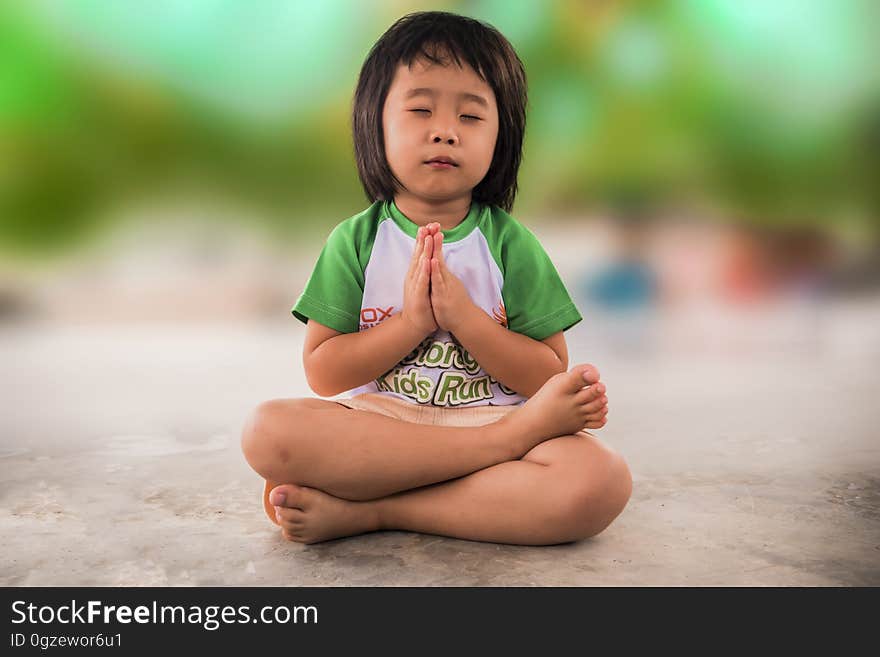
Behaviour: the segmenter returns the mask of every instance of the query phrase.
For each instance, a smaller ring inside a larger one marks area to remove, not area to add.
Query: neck
[[[406,193],[397,193],[394,198],[395,206],[415,224],[423,226],[433,222],[438,222],[443,230],[449,230],[460,224],[468,214],[471,203],[471,194],[457,198],[444,201],[432,201],[418,198]]]

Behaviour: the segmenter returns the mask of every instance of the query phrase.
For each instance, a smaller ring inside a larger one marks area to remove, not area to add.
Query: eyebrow
[[[473,93],[462,92],[457,95],[459,99],[468,100],[472,101],[482,106],[487,109],[489,108],[489,103],[484,97]],[[437,95],[434,89],[428,88],[414,88],[407,91],[404,98],[406,100],[410,99],[416,96],[423,95],[428,96],[433,98]]]

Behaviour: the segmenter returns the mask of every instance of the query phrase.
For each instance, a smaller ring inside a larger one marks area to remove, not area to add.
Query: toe
[[[269,498],[270,503],[277,507],[298,508],[302,508],[302,501],[303,493],[302,488],[293,484],[284,484],[275,487],[270,493]]]
[[[607,399],[603,397],[599,397],[598,399],[593,399],[584,404],[582,408],[587,413],[592,415],[600,412],[607,407]]]
[[[304,542],[300,535],[296,533],[291,529],[287,528],[283,528],[281,533],[284,538],[289,541],[294,542]]]
[[[276,513],[275,506],[270,501],[270,495],[275,486],[271,481],[265,481],[263,496],[263,504],[264,510],[267,516],[272,522],[277,524]]]
[[[588,428],[595,429],[603,427],[607,422],[607,415],[601,417],[597,419],[588,419],[586,426]]]
[[[594,385],[584,388],[577,392],[574,398],[575,403],[580,404],[590,404],[597,401],[598,399],[605,398],[603,394],[596,385]]]
[[[591,385],[599,381],[599,373],[595,366],[587,363],[582,365],[578,365],[569,370],[568,374],[572,390],[576,391],[588,385]]]
[[[606,408],[601,408],[596,411],[587,414],[586,417],[587,421],[596,421],[601,419],[607,416],[608,413]]]
[[[305,520],[305,513],[301,510],[297,508],[280,507],[280,506],[276,508],[276,517],[282,524],[301,523]]]

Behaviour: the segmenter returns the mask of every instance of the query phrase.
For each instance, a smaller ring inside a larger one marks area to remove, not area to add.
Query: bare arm
[[[388,371],[397,364],[437,328],[428,294],[430,278],[430,261],[433,251],[433,240],[424,238],[433,230],[439,230],[439,224],[433,224],[429,227],[420,227],[417,233],[416,242],[404,283],[404,307],[400,312],[364,331],[345,334],[309,319],[303,355],[303,363],[308,383],[314,392],[322,396],[332,396],[368,383]]]
[[[303,363],[308,383],[317,395],[329,397],[365,384],[377,378],[392,368],[414,349],[426,336],[401,314],[397,314],[364,331],[349,333],[341,333],[309,319],[303,353]]]
[[[463,321],[459,323],[454,334],[461,344],[488,373],[507,387],[526,397],[531,397],[553,375],[567,370],[568,364],[567,346],[562,332],[558,332],[542,341],[508,330],[491,318],[479,307],[470,305]]]

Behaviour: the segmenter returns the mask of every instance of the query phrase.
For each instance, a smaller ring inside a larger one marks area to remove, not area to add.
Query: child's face
[[[383,122],[385,155],[392,171],[404,185],[408,193],[429,201],[446,201],[470,195],[473,189],[485,176],[491,163],[498,133],[498,115],[495,97],[491,87],[468,66],[461,68],[452,61],[447,67],[416,59],[411,69],[403,64],[399,66],[391,85],[383,110]],[[429,160],[441,156],[452,158],[457,166],[445,167],[428,164]]]

